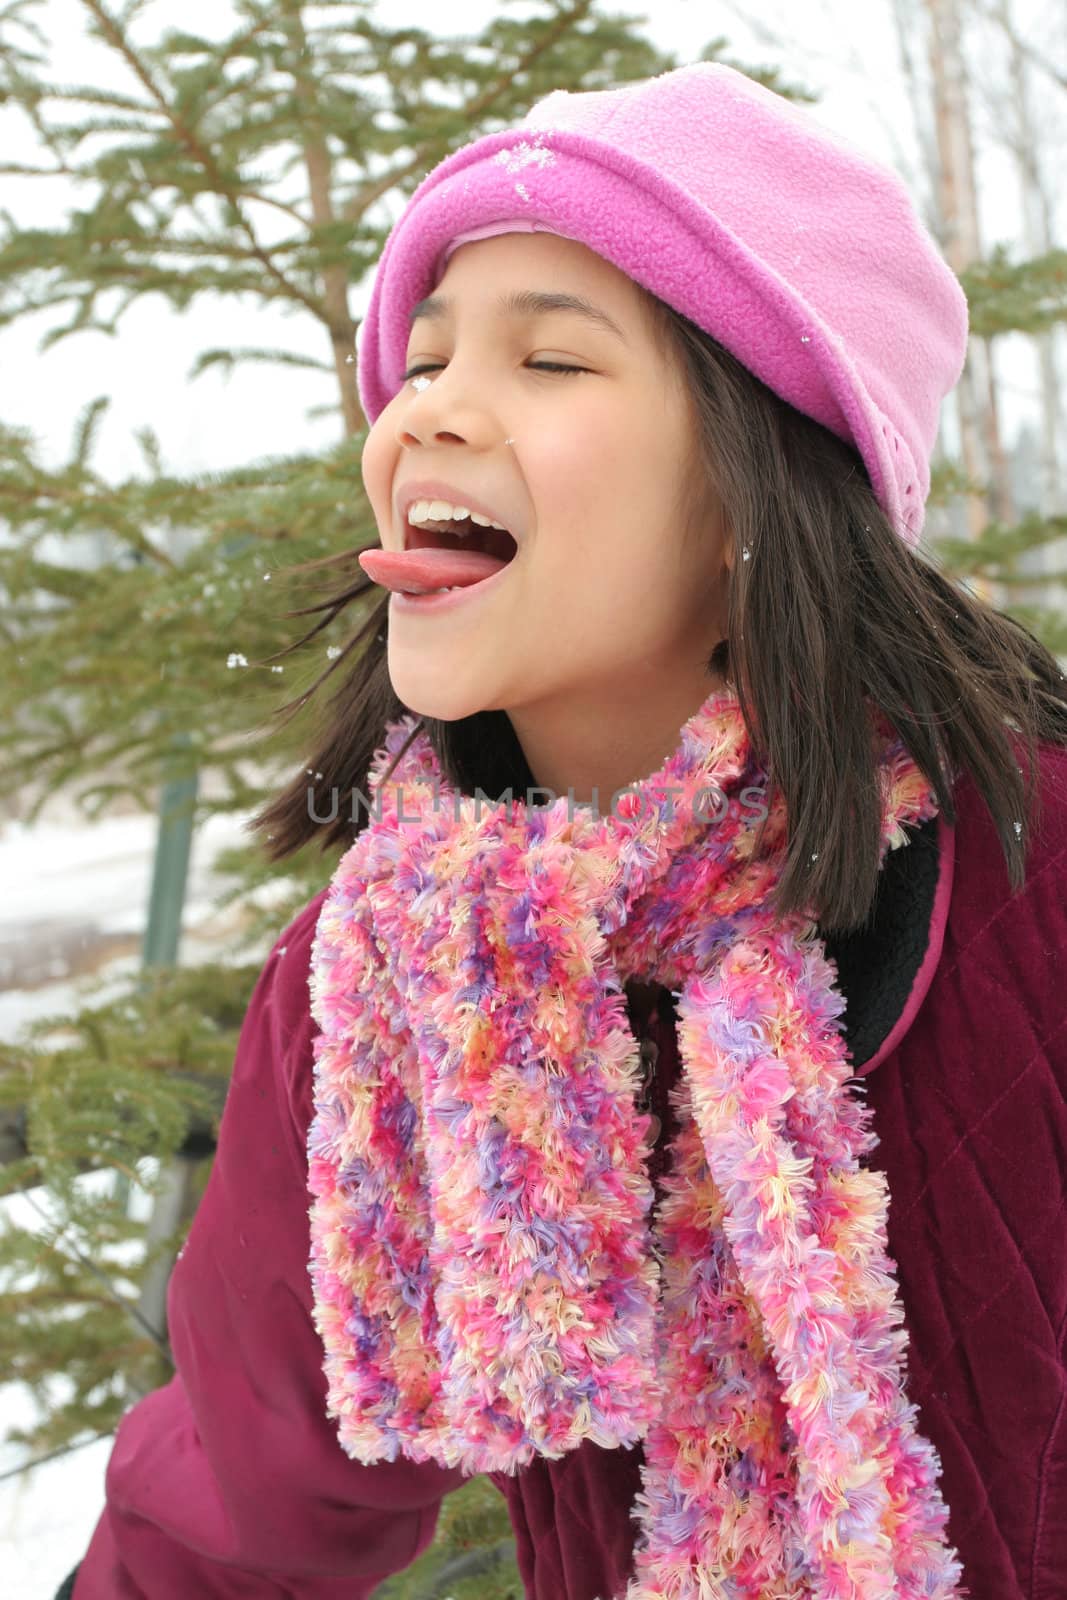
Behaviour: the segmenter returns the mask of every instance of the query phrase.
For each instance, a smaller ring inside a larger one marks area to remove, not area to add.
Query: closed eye
[[[531,370],[539,370],[562,374],[574,374],[589,371],[583,367],[551,362],[531,362],[527,364]],[[424,364],[409,368],[403,375],[403,381],[407,381],[416,376],[429,371],[441,370],[440,364]]]

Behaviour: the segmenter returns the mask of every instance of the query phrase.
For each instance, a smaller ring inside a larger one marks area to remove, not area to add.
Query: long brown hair
[[[649,313],[689,387],[698,428],[687,514],[696,533],[709,490],[719,497],[735,552],[729,586],[727,635],[709,659],[709,675],[724,675],[737,695],[755,750],[785,801],[790,833],[775,902],[780,913],[813,907],[823,932],[851,930],[865,921],[877,887],[881,814],[871,707],[883,710],[931,784],[947,821],[955,822],[954,781],[969,772],[995,823],[1014,891],[1023,886],[1029,829],[1041,819],[1036,741],[1067,743],[1066,681],[1054,656],[1019,622],[985,603],[942,572],[933,557],[905,546],[876,501],[862,459],[855,449],[781,399],[709,335],[650,294]],[[276,863],[316,837],[324,851],[345,848],[369,819],[350,797],[366,789],[366,774],[387,722],[407,712],[389,683],[386,643],[389,597],[383,596],[332,664],[300,698],[274,713],[288,718],[334,673],[339,677],[305,768],[249,822]],[[535,783],[506,712],[488,709],[450,723],[420,718],[448,781],[466,794],[523,793]],[[351,603],[363,602],[374,586],[358,568],[354,582],[289,616],[324,613],[321,621],[278,655],[299,649]],[[339,796],[329,820],[320,820],[307,783],[307,767],[315,773],[314,793]],[[295,571],[351,564],[355,553],[347,551]],[[1020,740],[1028,756],[1025,785],[1015,752]]]

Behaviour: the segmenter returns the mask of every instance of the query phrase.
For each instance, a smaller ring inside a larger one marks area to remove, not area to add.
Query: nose
[[[483,406],[472,400],[471,379],[461,379],[454,365],[444,371],[436,373],[428,387],[420,392],[412,391],[399,419],[396,432],[397,443],[403,448],[440,443],[458,443],[481,449],[491,448],[505,432]]]
[[[400,445],[407,448],[432,443],[450,441],[460,443],[467,442],[463,434],[453,429],[438,428],[434,429],[420,423],[417,429],[409,425],[398,429],[397,438]]]

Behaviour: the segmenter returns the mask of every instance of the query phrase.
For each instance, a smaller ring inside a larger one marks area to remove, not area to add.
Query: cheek
[[[539,553],[555,574],[564,572],[583,584],[595,581],[601,605],[624,604],[650,590],[649,599],[656,604],[661,593],[678,587],[680,556],[669,547],[680,537],[669,512],[663,484],[638,451],[620,447],[618,433],[609,433],[598,447],[589,450],[570,437],[540,456],[538,467],[539,490],[535,491]]]
[[[398,450],[389,421],[390,407],[386,407],[368,432],[361,458],[361,474],[365,490],[379,526],[383,517],[388,515],[391,497],[391,487]]]
[[[561,528],[563,537],[551,538],[532,605],[540,626],[550,629],[552,638],[566,640],[569,652],[577,648],[600,655],[607,642],[612,650],[625,640],[625,649],[638,654],[658,651],[687,624],[693,601],[690,585],[679,582],[677,570],[663,546],[671,531],[625,517],[602,504],[584,520]]]
[[[538,527],[555,548],[554,554],[565,551],[574,560],[583,562],[597,555],[606,541],[628,536],[638,502],[643,508],[649,497],[646,472],[625,421],[610,408],[586,405],[576,406],[549,428],[533,423],[531,447],[517,452],[517,465],[526,478]]]

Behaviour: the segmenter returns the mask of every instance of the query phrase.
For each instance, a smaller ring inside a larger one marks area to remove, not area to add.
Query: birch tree
[[[988,82],[983,89],[990,115],[988,121],[1014,164],[1020,200],[1022,248],[1029,259],[1051,258],[1055,250],[1056,222],[1048,171],[1060,148],[1063,124],[1054,121],[1051,138],[1036,102],[1039,75],[1032,49],[1028,48],[1010,0],[970,0],[976,14],[988,20],[1002,42],[1004,61],[1004,89],[999,92]],[[1031,502],[1046,518],[1067,513],[1067,463],[1064,456],[1067,419],[1059,357],[1060,327],[1054,324],[1032,332],[1038,380],[1037,459],[1036,481],[1030,488]],[[1067,539],[1038,547],[1020,560],[1022,570],[1046,577],[1067,562]],[[1067,84],[1052,73],[1053,92],[1062,100]],[[1028,594],[1036,602],[1044,597],[1039,585]]]

